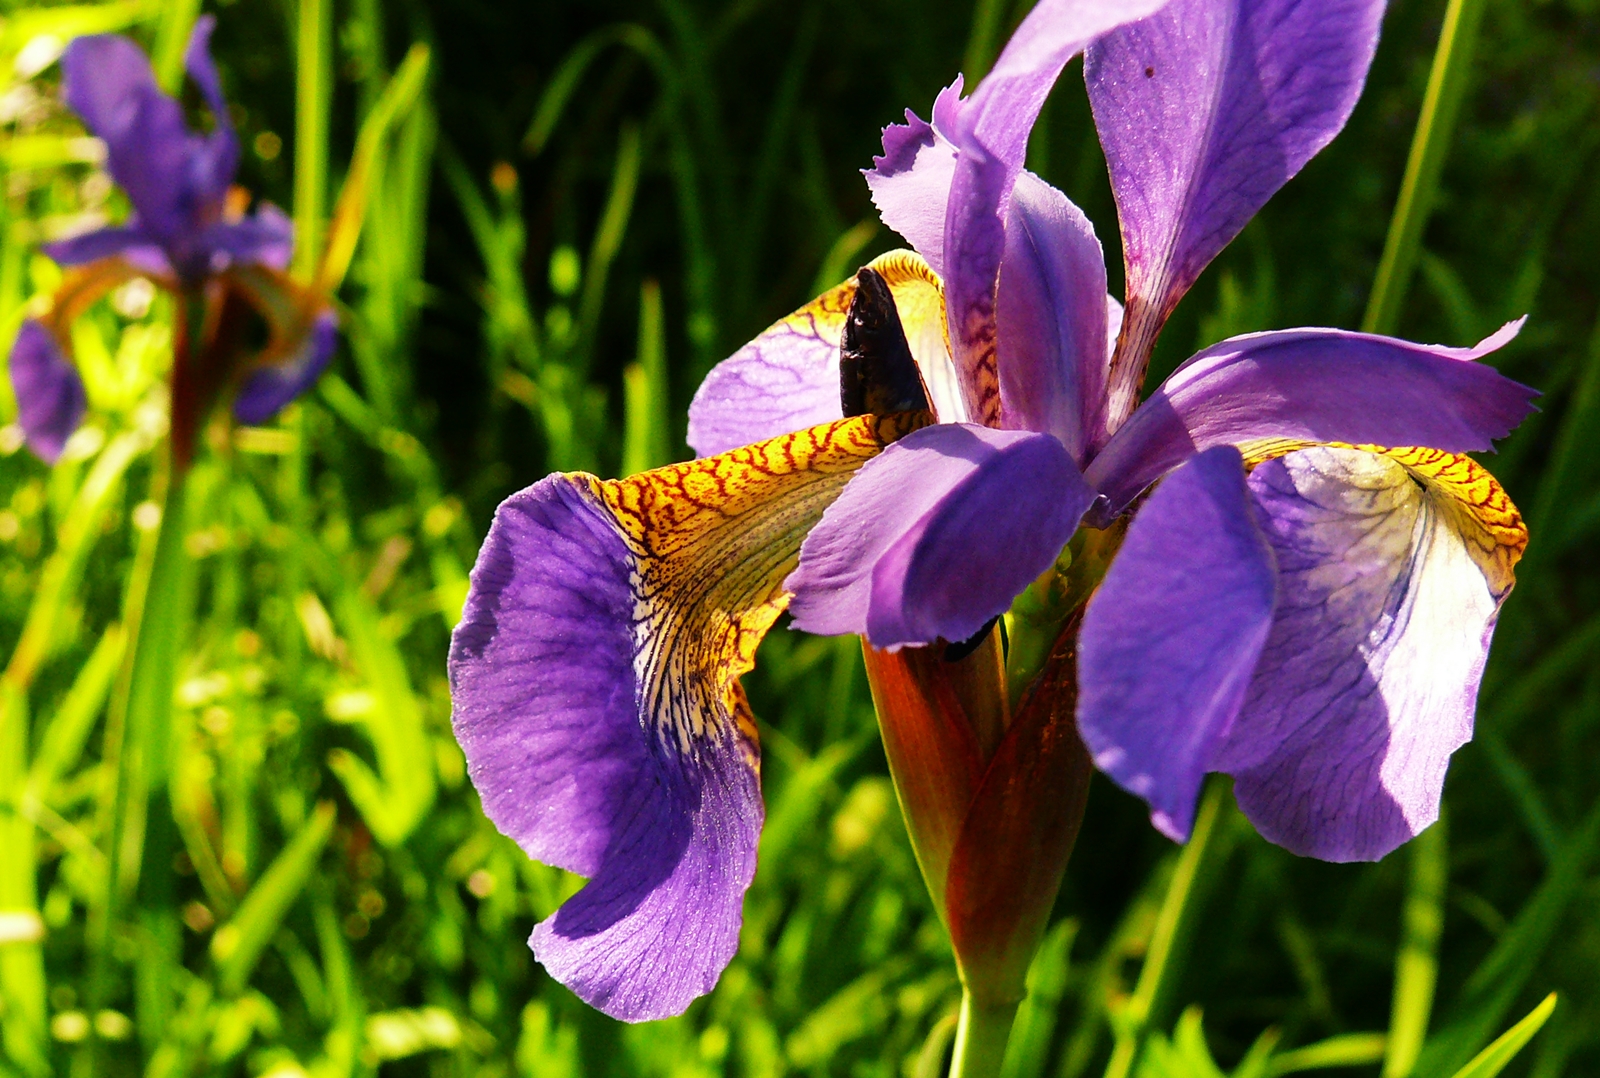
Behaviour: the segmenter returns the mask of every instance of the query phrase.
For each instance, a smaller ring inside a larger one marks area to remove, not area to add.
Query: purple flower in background
[[[962,962],[994,960],[1018,981],[1033,945],[980,931],[970,917],[997,917],[983,880],[1007,881],[1036,851],[987,847],[1030,812],[1053,827],[1047,781],[1024,804],[983,805],[985,789],[1021,790],[1034,760],[1077,727],[1099,767],[1146,801],[1164,833],[1186,837],[1203,775],[1232,773],[1240,805],[1266,837],[1295,851],[1335,860],[1379,857],[1434,820],[1448,756],[1466,739],[1491,631],[1527,534],[1499,485],[1463,453],[1489,449],[1530,411],[1533,393],[1477,361],[1515,335],[1515,324],[1468,350],[1322,328],[1248,334],[1202,350],[1135,409],[1152,347],[1175,303],[1261,206],[1345,125],[1376,49],[1382,0],[1040,0],[970,97],[958,82],[937,97],[930,120],[889,127],[868,182],[885,221],[912,242],[773,326],[709,374],[691,406],[689,440],[703,459],[620,481],[552,475],[503,504],[483,548],[450,660],[457,732],[488,815],[533,856],[590,877],[590,885],[534,931],[533,949],[555,976],[607,1013],[634,1020],[676,1013],[711,986],[733,953],[760,822],[754,727],[736,681],[785,605],[803,630],[864,635],[891,763],[921,861]],[[893,665],[924,645],[977,640],[1032,582],[1060,577],[1066,547],[1094,598],[1061,622],[1064,663],[1037,683],[1066,701],[1066,730],[1030,696],[997,745],[950,732],[920,691],[942,676],[924,659]],[[1117,201],[1126,262],[1126,308],[1108,299],[1102,249],[1088,220],[1065,196],[1023,168],[1028,134],[1063,65],[1086,49],[1085,77]],[[1048,913],[1060,871],[1023,889]],[[896,745],[932,753],[949,766],[919,787],[926,761]]]
[[[195,394],[175,392],[174,430],[181,430],[194,418],[177,414],[178,402],[193,396],[201,406],[228,381],[246,377],[235,407],[241,421],[264,422],[328,364],[335,341],[331,312],[285,275],[294,242],[291,221],[270,203],[245,214],[246,195],[232,185],[239,158],[239,145],[209,50],[214,17],[198,19],[185,55],[185,68],[206,101],[215,126],[209,135],[190,131],[178,102],[160,90],[145,54],[125,36],[97,35],[74,39],[61,58],[64,100],[105,144],[108,170],[133,206],[127,221],[47,245],[43,250],[70,271],[48,314],[25,322],[11,356],[11,372],[27,443],[42,459],[53,461],[84,413],[85,391],[70,358],[70,321],[108,290],[133,276],[145,276],[179,296],[181,308],[204,301],[207,282],[222,282],[224,292],[242,296],[266,318],[272,338],[266,350],[251,366],[256,371],[203,369],[180,363],[173,377],[191,380]],[[211,341],[187,342],[195,361],[234,363],[235,355],[221,356]]]

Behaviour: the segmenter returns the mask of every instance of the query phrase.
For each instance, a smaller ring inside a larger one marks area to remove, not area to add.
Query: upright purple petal
[[[76,368],[66,357],[54,336],[40,323],[30,319],[21,324],[10,355],[9,372],[18,407],[18,418],[28,446],[42,461],[53,464],[59,457],[67,440],[80,423],[86,408],[85,389]]]
[[[1085,614],[1079,642],[1077,725],[1099,768],[1150,805],[1152,824],[1177,842],[1188,838],[1200,785],[1240,707],[1270,627],[1276,598],[1274,556],[1252,518],[1240,454],[1230,447],[1216,447],[1193,458],[1166,479],[1134,518],[1122,547]]]
[[[1171,310],[1203,269],[1275,192],[1342,129],[1359,97],[1376,45],[1385,0],[1176,0],[1151,17],[1110,32],[1088,49],[1084,66],[1089,94],[1118,205],[1126,260],[1129,316],[1112,386],[1113,430],[1134,406],[1152,343]]]
[[[247,376],[236,397],[233,408],[235,417],[241,424],[254,425],[266,423],[284,407],[313,384],[329,363],[337,346],[337,316],[329,309],[319,314],[313,322],[298,351],[287,362],[259,367]]]
[[[864,174],[883,222],[906,239],[938,275],[944,272],[943,250],[946,210],[957,150],[939,128],[940,118],[958,109],[963,80],[959,78],[939,94],[935,104],[933,125],[920,119],[909,108],[906,112],[907,124],[885,127],[882,134],[883,154],[873,158],[873,168]]]
[[[841,418],[839,351],[846,315],[855,293],[854,277],[777,322],[711,371],[696,393],[689,410],[688,443],[704,457]],[[869,264],[890,286],[907,340],[939,416],[946,420],[964,419],[944,338],[943,300],[939,282],[923,261],[903,250],[881,255]]]
[[[1526,542],[1519,520],[1511,529],[1484,527],[1481,506],[1461,500],[1462,485],[1438,482],[1441,468],[1472,474],[1470,486],[1481,490],[1488,476],[1471,461],[1426,451],[1402,451],[1420,467],[1416,471],[1389,457],[1350,449],[1315,447],[1260,464],[1248,480],[1257,515],[1276,557],[1281,602],[1242,709],[1213,765],[1235,775],[1237,801],[1265,837],[1299,854],[1335,861],[1378,859],[1434,822],[1450,755],[1471,737],[1476,696],[1500,602],[1511,588],[1510,558],[1499,553],[1505,542]]]
[[[1472,349],[1420,345],[1392,338],[1328,329],[1303,329],[1253,334],[1234,338],[1200,352],[1176,371],[1111,439],[1085,472],[1090,483],[1108,498],[1110,512],[1119,512],[1148,484],[1195,453],[1212,446],[1267,439],[1388,445],[1426,445],[1452,452],[1486,451],[1530,413],[1535,392],[1474,361],[1504,344],[1521,324],[1513,323]]]
[[[1002,423],[1006,428],[1040,431],[1055,435],[1081,467],[1099,429],[1108,361],[1106,275],[1102,248],[1088,219],[1062,193],[1025,171],[1015,186],[1006,224],[1006,246],[998,289],[998,349]]]
[[[906,436],[860,470],[805,540],[796,572],[786,581],[796,628],[822,634],[862,633],[878,649],[966,639],[999,613],[1058,556],[1094,497],[1059,441],[1049,435],[940,423]]]
[[[1005,222],[1013,185],[1023,166],[1029,133],[1050,90],[1064,65],[1098,35],[1159,9],[1167,0],[1041,0],[1021,23],[985,79],[968,100],[947,107],[953,129],[946,133],[958,151],[947,207],[942,251],[952,354],[961,377],[969,416],[992,426],[998,419],[999,389],[995,351],[995,291],[1005,244]]]
[[[239,144],[209,49],[216,22],[215,15],[202,15],[195,24],[185,51],[185,70],[201,91],[213,116],[214,128],[212,134],[202,140],[203,149],[197,153],[192,166],[198,197],[207,202],[220,203],[232,182],[238,166]]]
[[[639,1021],[681,1013],[694,998],[710,990],[737,948],[743,896],[753,875],[761,819],[755,727],[737,680],[751,667],[759,641],[784,608],[783,579],[795,564],[802,538],[858,468],[911,426],[912,420],[861,416],[708,458],[606,482],[584,475],[553,475],[502,503],[472,574],[472,588],[449,655],[455,730],[487,815],[533,857],[589,877],[588,885],[535,930],[530,944],[552,975],[613,1017]]]
[[[159,90],[145,54],[130,40],[119,35],[95,35],[74,39],[61,59],[65,101],[106,144],[108,171],[129,196],[144,229],[165,242],[181,236],[191,227],[200,203],[193,181],[192,163],[201,141],[189,132],[178,103]]]

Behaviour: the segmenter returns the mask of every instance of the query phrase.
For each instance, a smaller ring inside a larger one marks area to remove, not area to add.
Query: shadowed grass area
[[[767,823],[738,956],[714,993],[679,1019],[625,1028],[589,1010],[537,968],[523,940],[582,881],[529,861],[482,817],[451,734],[444,658],[478,542],[499,499],[557,467],[617,474],[685,457],[685,407],[707,369],[758,330],[900,240],[879,224],[859,173],[905,106],[923,111],[960,67],[986,64],[1028,3],[653,0],[511,5],[413,0],[240,0],[220,6],[215,48],[245,150],[240,183],[294,213],[307,275],[327,245],[347,244],[340,355],[316,388],[265,428],[210,427],[181,501],[168,501],[161,459],[173,305],[135,280],[89,311],[73,332],[90,415],[53,470],[23,451],[10,389],[0,392],[0,1075],[123,1075],[912,1076],[941,1074],[960,994],[944,933],[925,895],[887,776],[856,642],[773,632],[747,685],[763,736]],[[1195,841],[1180,851],[1148,827],[1143,806],[1100,779],[1002,1071],[1006,1078],[1269,1076],[1305,1071],[1442,1078],[1457,1074],[1586,1075],[1600,1069],[1600,660],[1600,186],[1600,10],[1587,0],[1526,4],[1416,0],[1391,9],[1367,91],[1349,126],[1208,270],[1161,340],[1151,384],[1198,345],[1261,328],[1382,324],[1409,338],[1467,345],[1526,313],[1525,332],[1489,361],[1547,395],[1491,463],[1533,531],[1485,678],[1476,737],[1451,767],[1444,826],[1374,866],[1298,860],[1255,836],[1222,784],[1209,786]],[[0,331],[8,335],[61,275],[39,243],[126,213],[97,148],[59,101],[58,48],[74,34],[118,30],[138,38],[172,87],[198,3],[5,6],[0,32]],[[1063,78],[1030,145],[1030,165],[1086,209],[1119,269],[1114,208],[1075,63]],[[193,607],[164,621],[173,700],[140,703],[132,637],[145,603]],[[181,547],[193,578],[161,577],[162,544]],[[1447,23],[1452,66],[1429,77]]]

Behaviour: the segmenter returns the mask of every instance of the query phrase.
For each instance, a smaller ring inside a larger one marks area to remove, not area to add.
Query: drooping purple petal
[[[714,368],[702,383],[690,405],[687,442],[703,457],[841,418],[839,346],[855,286],[854,277],[782,319]],[[940,419],[956,421],[964,418],[944,338],[942,293],[927,265],[906,251],[883,254],[868,264],[888,282],[909,345]]]
[[[995,365],[995,290],[1005,245],[1005,222],[1013,184],[1023,165],[1029,133],[1050,90],[1064,65],[1098,35],[1159,9],[1167,0],[1041,0],[1021,23],[989,73],[968,100],[949,106],[953,130],[946,132],[958,152],[949,194],[942,251],[952,354],[963,381],[968,415],[991,425],[998,417],[999,388]]]
[[[62,266],[75,266],[105,258],[122,255],[132,248],[145,248],[151,246],[151,238],[135,222],[125,226],[97,229],[43,245],[43,252]]]
[[[798,570],[786,581],[796,628],[823,634],[862,633],[879,649],[969,638],[1055,561],[1093,498],[1061,443],[1049,435],[940,423],[907,436],[862,468],[804,541]]]
[[[1005,427],[1050,433],[1063,443],[1080,467],[1098,432],[1108,363],[1106,275],[1102,248],[1087,217],[1060,192],[1027,171],[1018,177],[1008,211],[1005,255],[1002,262],[998,292],[998,351],[1002,422]]]
[[[264,424],[312,384],[328,365],[337,346],[337,316],[330,310],[319,314],[313,322],[300,348],[289,361],[257,368],[247,376],[236,397],[233,408],[235,417],[241,424],[254,425]]]
[[[957,148],[940,131],[941,120],[958,109],[963,80],[959,78],[939,94],[934,107],[934,124],[926,123],[908,109],[905,124],[885,127],[882,134],[883,154],[873,158],[873,167],[864,174],[882,221],[908,241],[936,273],[943,275],[943,251],[946,210]]]
[[[1496,539],[1450,491],[1385,456],[1349,449],[1316,447],[1264,462],[1251,473],[1249,486],[1261,526],[1277,557],[1280,602],[1246,700],[1213,765],[1235,775],[1237,802],[1265,837],[1299,854],[1335,861],[1378,859],[1435,821],[1449,756],[1471,737],[1476,696],[1498,608],[1512,582],[1495,555]]]
[[[1474,361],[1505,344],[1521,325],[1517,321],[1471,349],[1420,345],[1392,338],[1328,329],[1303,329],[1243,335],[1210,347],[1183,364],[1133,415],[1085,470],[1088,481],[1107,497],[1111,513],[1119,512],[1149,483],[1196,452],[1220,444],[1243,444],[1258,438],[1387,445],[1426,445],[1452,452],[1486,451],[1530,413],[1535,392]]]
[[[1225,445],[1198,454],[1166,478],[1134,518],[1125,541],[1085,614],[1079,642],[1077,725],[1099,768],[1150,805],[1153,825],[1178,842],[1188,836],[1201,783],[1244,698],[1272,620],[1275,601],[1274,556],[1251,516],[1240,454]]]
[[[1133,406],[1155,336],[1177,302],[1202,271],[1273,194],[1342,129],[1361,92],[1376,45],[1385,0],[1176,0],[1151,17],[1114,30],[1088,48],[1084,65],[1089,94],[1118,205],[1127,267],[1128,335],[1113,383],[1113,429]]]
[[[18,420],[30,450],[43,461],[53,464],[59,457],[67,440],[79,425],[86,408],[86,396],[82,381],[75,367],[67,358],[53,335],[38,322],[28,318],[20,327],[9,358],[9,372],[18,407]]]
[[[640,1020],[676,1014],[711,988],[736,949],[743,893],[753,873],[762,808],[749,747],[731,722],[707,734],[686,754],[668,729],[641,722],[641,707],[649,707],[635,671],[636,595],[629,578],[637,564],[613,516],[582,478],[551,476],[501,505],[472,574],[472,591],[452,643],[450,662],[455,730],[487,815],[534,858],[591,878],[588,886],[536,929],[529,943],[552,974],[590,1003],[617,1018]]]

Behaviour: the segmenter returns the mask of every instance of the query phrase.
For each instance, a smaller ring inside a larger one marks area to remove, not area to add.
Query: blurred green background
[[[774,632],[748,685],[762,727],[768,819],[739,954],[714,993],[677,1020],[625,1028],[589,1010],[537,968],[522,941],[580,881],[530,862],[482,817],[450,734],[444,654],[474,554],[497,500],[555,468],[619,474],[682,458],[685,406],[708,367],[784,313],[899,241],[878,223],[862,179],[884,124],[927,107],[958,70],[980,73],[1029,1],[538,0],[225,0],[214,44],[245,149],[240,183],[294,212],[303,237],[328,214],[363,125],[411,47],[427,78],[377,139],[366,227],[344,292],[344,340],[332,374],[267,429],[212,428],[191,484],[185,546],[198,565],[198,610],[183,657],[163,788],[144,806],[117,800],[127,581],[151,554],[170,307],[135,282],[90,313],[75,331],[92,414],[53,471],[0,429],[0,792],[0,1073],[99,1075],[909,1076],[937,1074],[959,992],[946,942],[922,888],[889,785],[855,642]],[[1482,20],[1437,192],[1395,328],[1413,339],[1468,345],[1524,313],[1528,328],[1490,362],[1544,391],[1542,410],[1486,461],[1527,515],[1534,537],[1498,632],[1473,742],[1451,768],[1444,825],[1378,865],[1336,866],[1297,859],[1259,839],[1214,786],[1200,838],[1182,853],[1148,827],[1141,804],[1100,780],[1006,1064],[1006,1078],[1128,1073],[1112,1046],[1140,1042],[1139,1078],[1278,1075],[1337,1065],[1337,1073],[1445,1078],[1554,989],[1555,1015],[1507,1074],[1600,1074],[1600,221],[1600,6],[1592,0],[1471,0]],[[1164,335],[1152,382],[1196,347],[1234,333],[1298,325],[1359,326],[1393,211],[1446,8],[1443,0],[1396,0],[1362,101],[1345,133],[1284,190],[1204,276]],[[0,336],[59,278],[37,244],[126,212],[82,130],[57,100],[60,45],[74,33],[120,29],[147,45],[171,86],[199,0],[120,0],[95,6],[5,6],[0,32]],[[1030,163],[1097,222],[1120,291],[1114,209],[1075,63],[1063,78],[1030,144]],[[112,850],[142,835],[144,872],[117,876]]]

